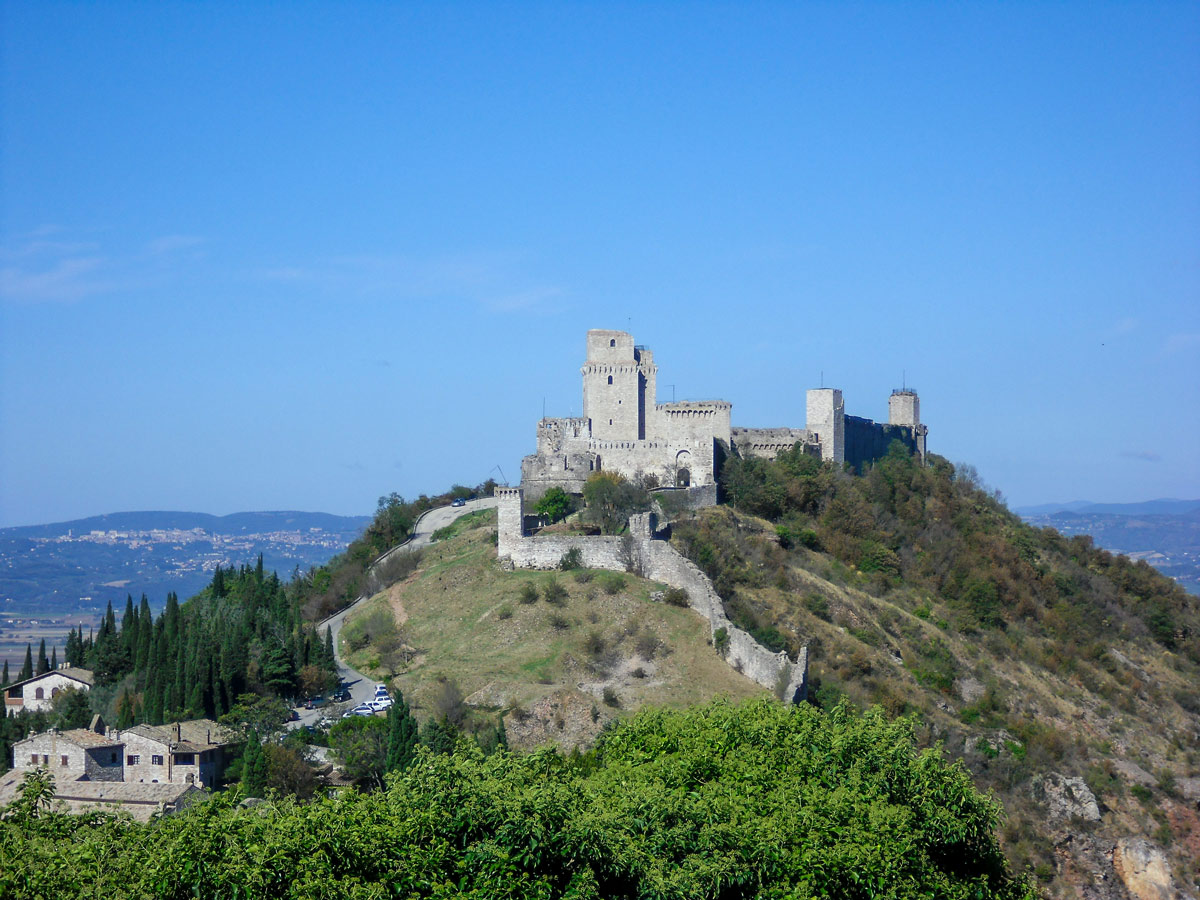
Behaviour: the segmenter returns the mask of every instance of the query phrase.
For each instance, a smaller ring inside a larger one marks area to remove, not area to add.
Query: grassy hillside
[[[1094,873],[1114,872],[1108,860],[1114,843],[1124,838],[1147,837],[1165,853],[1177,885],[1197,885],[1200,855],[1200,610],[1195,599],[1148,567],[1095,549],[1087,539],[1029,527],[944,460],[922,469],[905,454],[893,455],[859,478],[789,453],[777,463],[735,460],[723,477],[731,503],[675,522],[672,540],[713,578],[732,618],[771,644],[810,647],[813,701],[827,707],[846,695],[862,706],[878,704],[890,715],[917,714],[924,739],[962,757],[980,785],[995,790],[1006,806],[1005,847],[1019,867],[1029,865],[1052,894],[1070,895],[1086,884],[1100,896],[1125,896],[1110,884],[1096,887]]]
[[[607,721],[649,703],[686,707],[719,696],[737,699],[764,694],[763,690],[733,671],[708,644],[708,624],[694,612],[651,598],[665,586],[629,575],[585,570],[558,573],[503,570],[496,559],[493,510],[466,516],[423,553],[418,571],[356,609],[342,632],[343,650],[352,666],[401,689],[422,718],[454,713],[456,694],[466,698],[468,726],[503,714],[512,747],[531,747],[550,741],[568,747],[590,743]]]

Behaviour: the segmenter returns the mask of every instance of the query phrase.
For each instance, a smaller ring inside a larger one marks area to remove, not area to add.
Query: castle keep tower
[[[632,441],[645,440],[648,431],[653,432],[657,369],[649,350],[634,346],[632,335],[620,331],[590,330],[587,335],[587,359],[581,370],[583,381],[583,412],[591,437],[600,440]]]
[[[831,460],[840,466],[845,460],[845,423],[844,406],[841,389],[808,389],[806,407],[807,429],[819,438],[822,460]]]
[[[914,390],[906,389],[898,389],[893,391],[889,399],[889,424],[906,426],[914,428],[920,424],[919,413],[919,399],[917,394]]]

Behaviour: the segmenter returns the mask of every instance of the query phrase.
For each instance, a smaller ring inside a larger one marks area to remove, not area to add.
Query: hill
[[[961,757],[981,785],[996,791],[1006,805],[1005,846],[1017,867],[1031,866],[1053,895],[1124,896],[1111,861],[1112,847],[1145,839],[1170,867],[1177,884],[1195,885],[1200,873],[1200,778],[1200,602],[1147,565],[1098,549],[1089,537],[1030,527],[943,459],[921,468],[905,453],[892,453],[859,478],[798,454],[783,454],[775,461],[732,459],[721,475],[728,505],[679,517],[671,539],[714,580],[731,618],[767,642],[810,646],[812,699],[827,707],[846,695],[861,705],[879,705],[891,715],[916,714],[925,740]]]
[[[528,750],[550,741],[565,748],[590,746],[607,722],[649,703],[683,708],[719,696],[738,700],[766,693],[731,669],[710,646],[707,623],[690,610],[664,602],[664,586],[629,574],[583,570],[571,572],[504,571],[498,564],[494,542],[496,512],[490,510],[463,518],[423,553],[417,570],[353,611],[341,633],[342,650],[356,669],[400,688],[422,718],[449,715],[488,724],[503,715],[510,745]]]
[[[1034,514],[1028,511],[1021,512],[1025,522],[1038,527],[1050,527],[1067,536],[1082,534],[1091,536],[1097,545],[1115,553],[1123,553],[1134,559],[1141,559],[1194,594],[1200,594],[1200,501],[1152,501],[1138,504],[1081,504],[1075,509]]]

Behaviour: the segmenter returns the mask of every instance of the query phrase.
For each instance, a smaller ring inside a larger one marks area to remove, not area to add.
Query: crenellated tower
[[[607,330],[590,330],[587,335],[587,358],[581,369],[583,380],[583,411],[591,437],[601,440],[630,441],[645,440],[648,432],[653,433],[654,425],[657,368],[650,351],[634,345],[632,335],[624,332]]]

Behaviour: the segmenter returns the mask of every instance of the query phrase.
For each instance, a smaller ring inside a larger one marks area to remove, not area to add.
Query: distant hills
[[[1096,503],[1089,501],[1074,501],[1066,503],[1052,503],[1023,507],[1016,510],[1017,514],[1025,518],[1063,513],[1131,515],[1179,515],[1200,510],[1200,500],[1159,499],[1132,503]]]
[[[317,512],[283,511],[243,512],[220,516],[203,513],[171,511],[135,511],[114,513],[50,524],[0,528],[0,539],[21,538],[46,538],[62,536],[72,533],[78,535],[97,530],[192,530],[197,528],[220,534],[257,533],[288,530],[308,531],[314,529],[339,534],[347,533],[356,536],[370,520],[369,516],[349,517]]]
[[[1026,522],[1039,527],[1052,527],[1066,535],[1091,534],[1098,546],[1145,561],[1178,582],[1191,593],[1200,595],[1200,500],[1161,499],[1136,503],[1096,503],[1081,501],[1063,504],[1046,504],[1021,508],[1017,512]]]
[[[302,571],[324,563],[341,551],[370,523],[370,516],[339,516],[325,513],[292,511],[245,512],[222,516],[180,511],[122,512],[57,523],[0,529],[0,615],[7,617],[74,617],[92,620],[108,601],[123,605],[127,593],[137,598],[144,592],[155,610],[161,609],[170,590],[185,598],[206,586],[216,565],[231,566],[253,563],[261,552],[267,571],[274,570],[286,580],[298,566]],[[4,628],[0,626],[0,644],[4,644]]]

